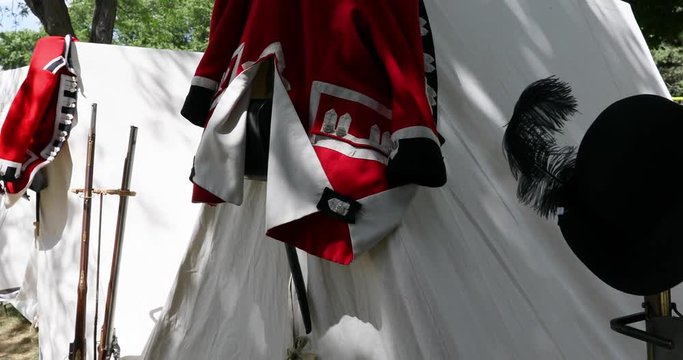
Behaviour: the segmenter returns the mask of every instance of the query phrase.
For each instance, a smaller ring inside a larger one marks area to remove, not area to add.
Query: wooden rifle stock
[[[81,238],[80,259],[80,267],[77,298],[75,330],[74,341],[70,344],[69,357],[70,360],[82,360],[86,358],[85,353],[86,346],[85,335],[86,310],[87,300],[87,282],[88,262],[92,191],[93,174],[95,150],[96,126],[97,104],[92,104],[91,109],[91,122],[88,136],[86,166],[86,170],[83,197],[83,209]]]
[[[112,256],[111,268],[103,322],[101,329],[97,358],[100,360],[109,359],[113,356],[118,360],[119,352],[118,344],[111,325],[115,309],[115,300],[118,278],[118,273],[125,226],[128,199],[133,193],[129,192],[134,157],[137,134],[137,127],[131,125],[127,154],[124,163],[122,182],[119,194],[119,204],[115,234],[114,249]]]

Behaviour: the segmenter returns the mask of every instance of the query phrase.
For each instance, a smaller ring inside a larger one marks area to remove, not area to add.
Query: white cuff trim
[[[199,86],[205,88],[215,91],[218,89],[219,84],[220,83],[216,81],[211,79],[199,76],[194,76],[191,81],[191,85],[195,86]]]
[[[397,142],[401,139],[414,138],[427,138],[433,140],[439,146],[439,141],[435,133],[430,128],[423,126],[412,126],[397,130],[393,132],[391,138],[393,142]]]

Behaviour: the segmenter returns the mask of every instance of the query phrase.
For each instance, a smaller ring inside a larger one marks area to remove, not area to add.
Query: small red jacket
[[[29,186],[36,172],[54,159],[66,141],[76,121],[77,78],[70,64],[70,50],[73,37],[48,36],[38,40],[32,56],[27,75],[13,101],[0,131],[0,175],[9,194],[16,194],[22,192]]]

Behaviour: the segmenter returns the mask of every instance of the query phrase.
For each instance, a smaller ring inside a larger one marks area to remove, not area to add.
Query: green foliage
[[[90,37],[90,31],[94,8],[94,0],[73,0],[69,8],[69,13],[76,37],[82,41],[87,41]]]
[[[626,0],[631,6],[659,70],[672,96],[683,96],[683,0]]]
[[[36,42],[39,38],[46,35],[44,32],[38,32],[31,30],[19,30],[21,31],[4,32],[0,33],[0,66],[4,69],[12,69],[28,65]]]
[[[683,45],[683,0],[626,0],[631,6],[635,16],[647,41],[651,48],[656,48],[662,44],[670,44],[678,46]]]
[[[679,46],[674,46],[663,44],[655,49],[651,50],[658,68],[672,96],[683,96],[683,47]]]
[[[10,31],[0,32],[0,69],[12,69],[28,65],[30,61],[31,56],[35,43],[40,37],[46,34],[29,30],[23,30],[19,31]],[[23,3],[18,3],[11,8],[7,6],[0,7],[0,25],[8,29],[17,26],[21,18],[28,16],[29,10],[27,6]]]
[[[113,43],[123,45],[168,49],[203,51],[208,43],[209,26],[213,2],[209,0],[186,0],[182,1],[168,0],[119,0]],[[72,21],[77,37],[84,39],[89,39],[92,15],[94,7],[94,0],[74,0],[69,9]]]
[[[209,26],[213,1],[209,0],[119,0],[114,31],[114,44],[178,50],[204,51],[208,42]],[[22,31],[0,33],[0,65],[4,70],[28,65],[35,42],[42,36],[47,36],[44,32],[21,30]],[[90,31],[94,7],[94,0],[73,0],[68,9],[76,35],[80,40],[87,41],[90,37]],[[0,8],[0,20],[29,14],[25,4],[19,2],[18,12],[5,8]]]

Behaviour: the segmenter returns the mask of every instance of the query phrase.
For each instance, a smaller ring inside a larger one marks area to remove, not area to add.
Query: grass
[[[15,308],[8,304],[0,304],[0,360],[35,360],[39,358],[38,353],[38,332],[36,328],[18,312]]]

